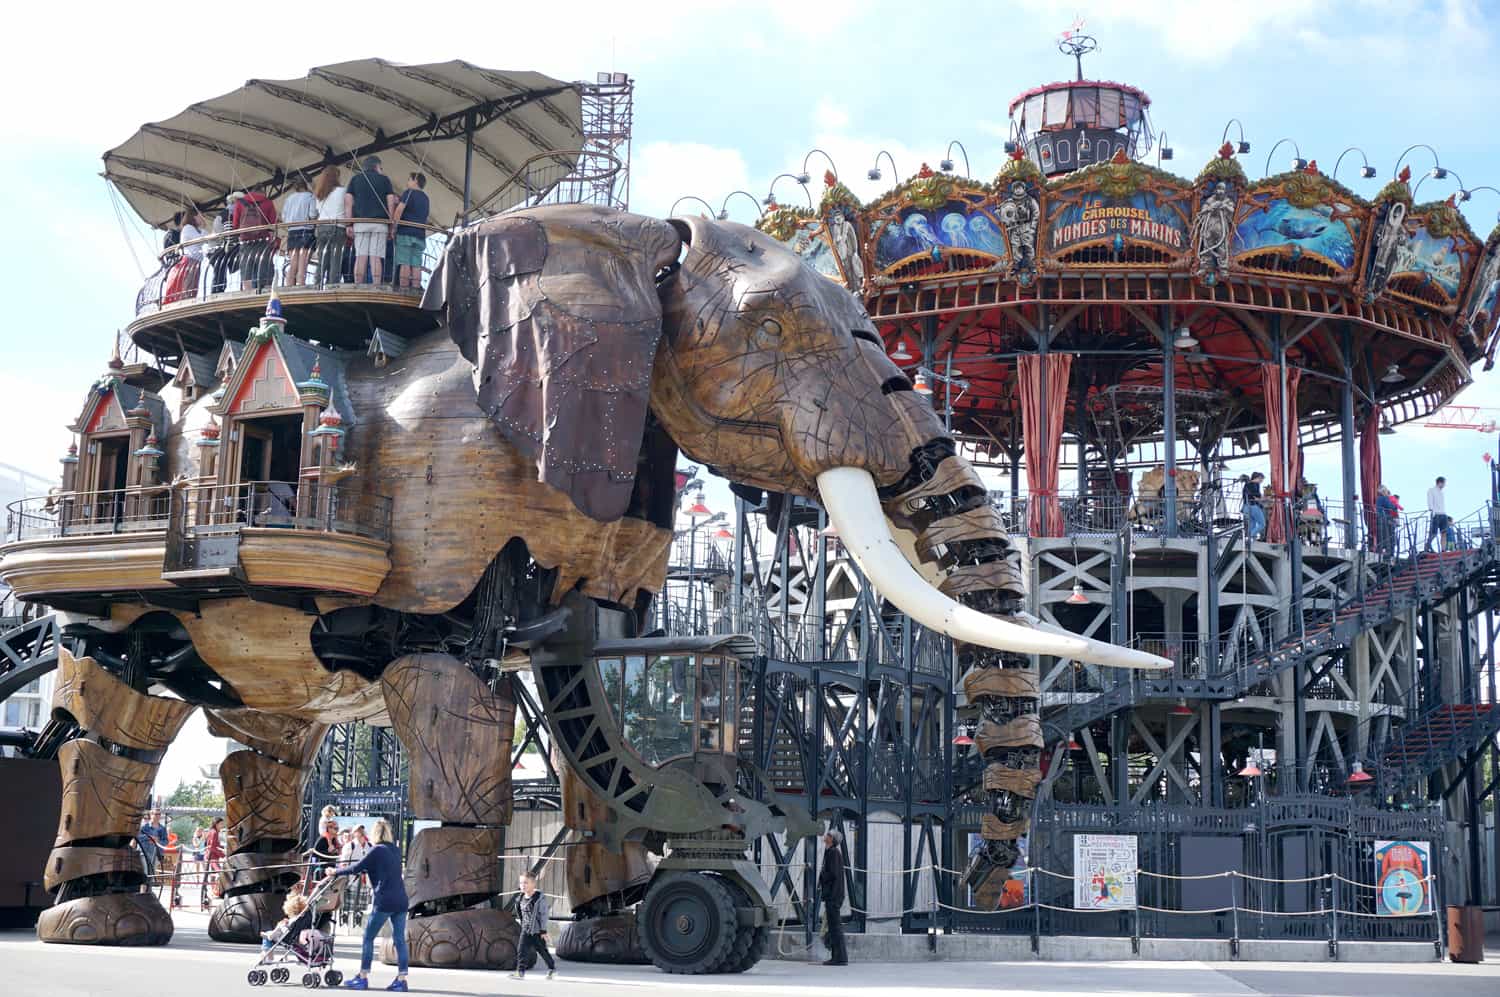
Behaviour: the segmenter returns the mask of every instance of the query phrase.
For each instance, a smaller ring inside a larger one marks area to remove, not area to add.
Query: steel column
[[[1346,522],[1344,547],[1349,550],[1359,546],[1358,535],[1363,525],[1363,516],[1358,513],[1356,454],[1355,448],[1352,332],[1348,321],[1341,325],[1341,357],[1343,364],[1343,379],[1341,385],[1340,408],[1341,450],[1344,517]],[[1363,496],[1363,502],[1373,502],[1373,496]]]
[[[1170,538],[1178,536],[1178,498],[1176,478],[1176,425],[1175,372],[1175,342],[1171,326],[1172,320],[1171,307],[1163,305],[1159,313],[1162,342],[1163,373],[1163,448],[1165,461],[1164,502],[1164,519],[1165,535]]]

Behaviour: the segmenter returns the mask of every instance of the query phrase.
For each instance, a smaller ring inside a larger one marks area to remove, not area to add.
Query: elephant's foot
[[[210,917],[208,933],[212,940],[231,943],[256,944],[261,941],[261,932],[271,930],[283,917],[283,906],[287,893],[278,891],[251,893],[226,896]]]
[[[118,678],[90,657],[76,657],[62,646],[53,704],[55,712],[71,717],[88,735],[64,743],[57,753],[63,787],[57,835],[42,878],[58,902],[40,915],[37,931],[41,941],[86,944],[165,944],[172,936],[172,921],[155,895],[138,892],[147,881],[142,856],[128,847],[141,827],[161,756],[194,708],[181,700],[147,695]]]
[[[37,923],[37,933],[40,941],[55,943],[109,945],[165,945],[173,936],[173,921],[155,895],[148,893],[116,893],[70,900],[43,911]]]
[[[509,912],[490,908],[474,908],[409,919],[407,923],[407,939],[411,965],[421,967],[476,969],[514,969],[519,935],[519,924]],[[388,965],[396,964],[394,948],[389,938],[381,940],[381,961]]]
[[[558,957],[572,961],[618,964],[649,964],[650,960],[641,945],[636,916],[633,911],[621,911],[597,917],[590,917],[566,924],[559,936],[556,949]]]
[[[500,845],[503,825],[509,823],[511,811],[510,753],[515,709],[506,685],[497,692],[457,659],[445,654],[412,654],[399,659],[384,670],[381,681],[392,726],[408,751],[411,814],[416,818],[446,822],[444,826],[421,830],[412,843],[404,879],[410,905],[406,931],[411,965],[457,968],[513,968],[519,931],[513,915],[490,906],[501,889]],[[382,946],[382,961],[394,963],[393,947],[388,940]]]

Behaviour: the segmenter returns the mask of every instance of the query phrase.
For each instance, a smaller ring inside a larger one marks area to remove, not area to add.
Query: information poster
[[[1430,844],[1426,842],[1400,841],[1377,841],[1375,853],[1376,867],[1376,914],[1384,916],[1408,916],[1432,913],[1430,870]]]
[[[1137,862],[1137,838],[1133,835],[1098,835],[1076,834],[1073,839],[1074,859],[1074,908],[1081,910],[1115,910],[1134,909],[1137,904],[1136,878]]]

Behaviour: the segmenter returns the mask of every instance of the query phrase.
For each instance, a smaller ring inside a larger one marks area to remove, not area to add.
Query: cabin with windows
[[[7,579],[27,597],[93,610],[118,591],[139,591],[163,606],[278,587],[369,597],[389,572],[390,500],[365,490],[354,468],[342,461],[344,440],[356,420],[345,383],[345,364],[359,353],[315,345],[287,333],[278,298],[272,297],[263,318],[242,343],[227,340],[218,355],[188,354],[170,383],[182,394],[175,425],[158,390],[166,381],[156,369],[112,360],[109,371],[92,386],[72,429],[79,437],[65,459],[62,490],[18,512],[6,556]]]

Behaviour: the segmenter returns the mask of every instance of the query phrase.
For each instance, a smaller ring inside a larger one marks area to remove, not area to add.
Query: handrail
[[[298,482],[200,482],[171,486],[163,484],[94,492],[69,491],[20,499],[7,504],[6,542],[53,537],[143,533],[168,529],[173,507],[185,510],[180,526],[190,531],[250,526],[351,534],[389,541],[393,502],[389,497],[353,487],[348,481],[330,484],[310,480]]]
[[[312,219],[292,222],[283,220],[256,226],[228,229],[194,239],[181,241],[160,251],[157,255],[159,263],[171,263],[185,255],[191,255],[187,250],[200,247],[206,250],[222,245],[228,240],[259,241],[265,240],[251,240],[246,236],[263,235],[273,236],[284,235],[290,230],[314,230],[320,226],[342,226],[348,231],[356,224],[379,223],[383,222],[393,229],[399,227],[421,228],[427,237],[449,234],[450,229],[438,225],[376,218],[341,217],[333,219]]]
[[[427,223],[341,217],[329,220],[284,221],[227,230],[179,243],[160,252],[158,269],[147,277],[136,297],[136,315],[180,305],[205,302],[247,291],[259,293],[367,283],[417,296],[443,253],[448,235],[447,229]],[[410,248],[393,241],[400,227],[418,228],[423,234],[417,257],[410,257]],[[380,227],[384,248],[362,246],[356,227],[367,223]],[[371,262],[368,268],[359,265],[366,254]],[[374,280],[377,267],[380,280]]]
[[[519,179],[526,178],[521,187],[530,199],[538,186],[546,186],[534,203],[543,203],[551,192],[564,182],[571,182],[579,185],[599,183],[617,175],[623,167],[621,160],[609,153],[599,150],[552,150],[531,156],[514,169],[510,175],[488,194],[474,202],[469,212],[469,217],[484,213],[488,205],[506,189],[514,187]],[[554,167],[569,171],[542,185],[534,184],[530,181],[532,165],[545,161]],[[585,160],[600,160],[608,166],[592,173],[575,173]],[[496,213],[532,205],[512,204],[499,209]],[[557,162],[558,157],[575,157],[571,164]],[[468,218],[458,218],[455,222],[456,227],[467,223]]]

